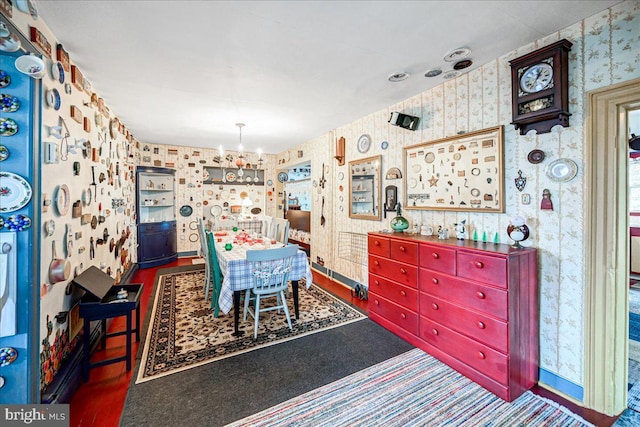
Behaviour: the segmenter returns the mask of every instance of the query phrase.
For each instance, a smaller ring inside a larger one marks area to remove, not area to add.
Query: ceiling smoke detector
[[[449,62],[455,62],[460,60],[470,55],[471,51],[469,48],[464,47],[462,48],[457,48],[452,50],[445,54],[444,58],[444,61]]]
[[[405,80],[409,77],[409,73],[405,72],[399,72],[393,74],[388,77],[388,81],[393,82],[399,82]]]
[[[441,74],[442,72],[443,71],[439,68],[433,68],[428,70],[427,70],[424,75],[424,76],[429,78],[431,77],[435,77]]]

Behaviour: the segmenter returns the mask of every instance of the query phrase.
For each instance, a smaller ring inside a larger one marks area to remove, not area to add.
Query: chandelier
[[[238,176],[241,177],[243,176],[243,167],[244,167],[246,163],[244,159],[244,156],[242,142],[242,128],[246,125],[243,123],[236,123],[236,125],[239,129],[239,144],[238,149],[239,153],[235,163],[238,168]]]

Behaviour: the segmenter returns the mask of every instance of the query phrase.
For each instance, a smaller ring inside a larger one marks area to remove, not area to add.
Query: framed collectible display
[[[404,209],[504,212],[503,131],[501,126],[403,148],[405,177],[404,184]]]

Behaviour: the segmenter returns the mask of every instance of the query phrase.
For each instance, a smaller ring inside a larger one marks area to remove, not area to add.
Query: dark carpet
[[[141,384],[134,384],[135,373],[132,378],[121,419],[120,426],[221,426],[260,411],[410,350],[414,347],[368,319],[218,361]],[[136,360],[136,372],[141,361]],[[159,269],[158,274],[166,273]]]

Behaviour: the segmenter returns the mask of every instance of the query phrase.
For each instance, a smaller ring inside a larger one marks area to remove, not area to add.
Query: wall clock
[[[358,150],[360,153],[364,153],[368,151],[371,145],[371,139],[369,135],[365,134],[362,134],[358,140],[357,145]]]
[[[512,122],[522,135],[533,129],[539,133],[548,133],[554,125],[569,126],[568,95],[568,53],[571,49],[572,43],[564,39],[557,42],[510,61],[512,80]]]

